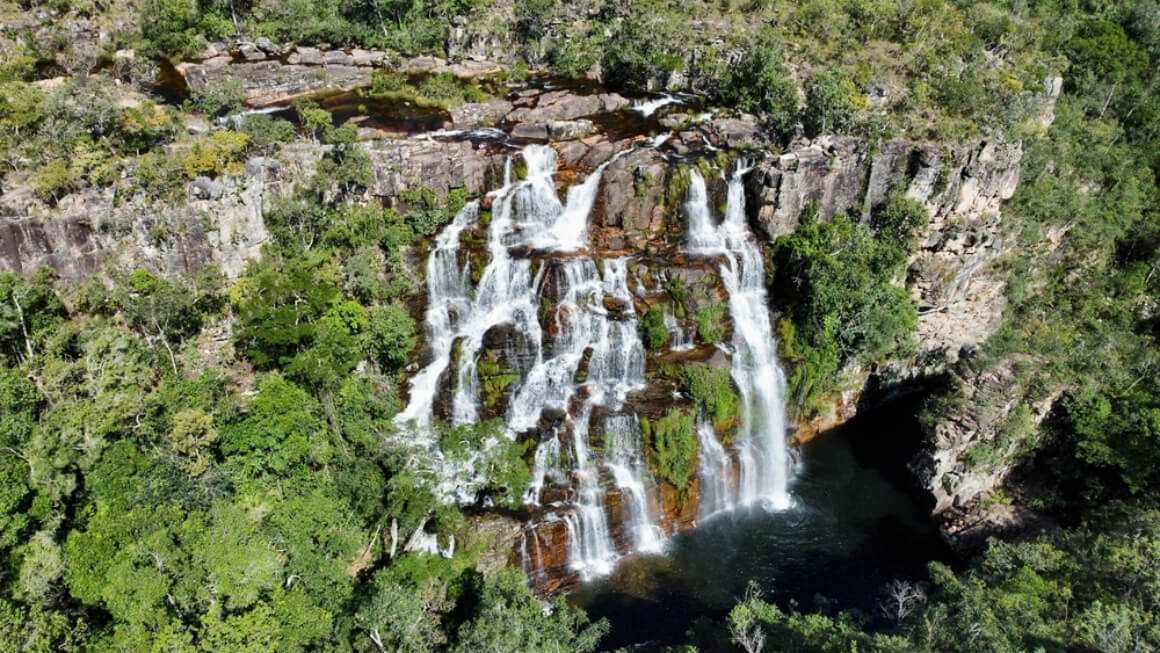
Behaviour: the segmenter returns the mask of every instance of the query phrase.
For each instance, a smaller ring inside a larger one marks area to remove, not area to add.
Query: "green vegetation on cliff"
[[[789,387],[796,402],[812,410],[812,402],[837,388],[842,367],[850,364],[867,365],[913,353],[913,330],[917,320],[916,306],[901,284],[908,258],[916,246],[917,231],[927,220],[924,206],[895,193],[868,224],[840,215],[825,223],[817,221],[816,207],[807,207],[795,232],[777,239],[773,246],[773,286],[777,295],[790,298],[788,312],[778,325],[778,338],[783,357],[791,364]]]
[[[972,399],[1018,406],[1000,429],[999,443],[977,442],[966,449],[965,462],[1014,470],[1002,502],[1039,511],[1050,519],[1046,533],[1013,544],[994,540],[961,574],[935,563],[927,580],[915,579],[885,589],[880,615],[811,613],[777,607],[759,597],[744,601],[729,618],[735,642],[750,651],[890,650],[897,651],[1153,650],[1159,646],[1160,589],[1155,584],[1160,448],[1160,413],[1156,330],[1160,289],[1160,164],[1157,123],[1160,99],[1154,68],[1160,59],[1160,13],[1153,2],[1114,5],[1045,6],[1011,15],[990,5],[976,5],[971,11],[987,10],[995,22],[1020,21],[1020,36],[997,34],[998,41],[1018,45],[1036,33],[1044,53],[1068,61],[1063,92],[1051,128],[1023,131],[1025,156],[1017,194],[1003,207],[1009,304],[1000,330],[961,367],[984,372],[1014,361],[1015,384],[1004,396]],[[996,406],[968,404],[966,389],[956,382],[928,402],[924,417],[930,426],[985,414]],[[798,361],[830,361],[793,330],[808,325],[793,308],[782,325],[783,341],[802,348]],[[817,226],[809,225],[779,245],[811,256]],[[967,76],[949,99],[977,109],[994,106],[983,96],[967,92],[974,80]],[[1041,425],[1027,407],[1045,402],[1050,406]],[[840,336],[828,350],[842,351]]]
[[[200,55],[210,41],[236,39],[387,48],[394,55],[482,56],[580,79],[590,73],[623,92],[692,91],[730,110],[755,112],[778,139],[836,131],[863,135],[872,146],[888,136],[935,141],[995,135],[1021,140],[1026,153],[1019,192],[1004,208],[1009,308],[1000,332],[961,365],[983,369],[1019,356],[1019,404],[1008,430],[1031,486],[1014,499],[1046,513],[1058,528],[1015,545],[996,541],[960,574],[941,565],[894,596],[889,615],[811,614],[752,598],[730,616],[736,640],[754,650],[1125,650],[1159,648],[1156,511],[1160,493],[1159,273],[1160,11],[1155,2],[693,2],[392,2],[160,0],[90,3],[0,1],[0,167],[5,189],[26,188],[50,207],[80,190],[94,201],[188,203],[192,178],[209,194],[255,156],[269,157],[298,137],[326,147],[313,175],[261,212],[272,240],[233,284],[210,269],[185,280],[115,266],[87,284],[63,285],[45,268],[0,276],[0,650],[82,650],[593,650],[606,627],[561,602],[547,614],[516,571],[489,568],[473,521],[436,495],[422,452],[394,423],[404,377],[420,346],[412,303],[421,287],[425,240],[444,226],[466,198],[414,191],[392,208],[362,201],[374,179],[356,130],[307,100],[295,104],[295,123],[268,115],[239,116],[241,86],[230,82],[178,102],[167,96],[168,61]],[[917,308],[902,289],[921,213],[915,203],[895,195],[867,223],[852,215],[821,222],[808,210],[799,229],[772,244],[775,296],[790,298],[778,330],[796,404],[810,410],[842,384],[841,372],[910,355]],[[526,443],[497,438],[494,422],[438,432],[447,452],[487,469],[489,497],[511,507],[529,482]],[[660,480],[687,488],[698,456],[694,412],[687,407],[641,424],[651,468]],[[737,420],[739,400],[726,371],[689,365],[673,373],[723,433]],[[439,75],[416,84],[394,73],[379,73],[371,93],[445,106],[486,97],[477,86]],[[695,289],[672,277],[673,311],[696,322],[701,340],[714,343],[726,334],[719,310],[687,315],[685,304]],[[1051,129],[1036,120],[1045,80],[1058,73],[1066,80]],[[953,387],[927,407],[931,424],[952,416],[961,389]],[[664,347],[663,311],[642,320],[650,348]],[[496,401],[508,377],[495,359],[480,361]],[[450,558],[414,551],[426,540],[446,549],[453,535],[459,544]],[[1025,406],[1058,397],[1042,426]],[[688,175],[673,174],[665,197],[676,205]],[[96,230],[125,229],[86,215]],[[1002,455],[979,446],[968,461]]]
[[[313,134],[329,146],[314,175],[265,211],[271,242],[229,287],[211,267],[190,278],[166,278],[142,269],[119,271],[74,286],[58,284],[46,267],[24,277],[0,274],[0,586],[0,650],[77,650],[521,650],[591,650],[606,628],[561,602],[547,615],[519,573],[482,562],[481,553],[495,546],[434,485],[427,451],[391,421],[401,407],[398,392],[419,337],[407,302],[418,292],[424,242],[463,205],[463,196],[414,193],[403,212],[357,201],[370,178],[369,160],[348,126],[333,127],[328,113],[304,103],[302,113],[319,112]],[[486,474],[484,492],[499,506],[517,506],[531,478],[525,442],[510,441],[495,422],[439,430],[448,463]],[[181,155],[190,175],[226,175],[252,143],[246,132],[220,130]],[[426,553],[432,540],[450,556]]]
[[[698,444],[695,428],[695,412],[685,409],[677,409],[655,420],[644,417],[640,419],[642,433],[646,447],[649,466],[657,478],[679,489],[684,489],[691,479],[697,454]]]

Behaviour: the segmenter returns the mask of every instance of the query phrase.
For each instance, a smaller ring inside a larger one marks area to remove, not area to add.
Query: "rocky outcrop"
[[[38,204],[27,207],[25,213],[0,218],[0,270],[24,274],[40,266],[52,267],[64,280],[79,281],[104,270],[107,265],[119,270],[145,267],[170,276],[188,274],[215,262],[229,278],[239,276],[248,260],[256,258],[268,236],[263,219],[262,203],[267,193],[267,170],[261,169],[220,184],[201,179],[191,182],[189,201],[180,207],[158,206],[139,198],[132,198],[124,205],[115,207],[113,190],[80,192],[64,197],[52,211]]]
[[[390,202],[395,201],[404,191],[425,188],[444,194],[454,188],[463,188],[471,196],[482,194],[487,188],[488,178],[501,179],[505,152],[467,141],[414,139],[406,140],[384,139],[363,143],[371,156],[375,181],[369,193]]]
[[[876,148],[855,137],[823,137],[808,145],[794,148],[760,164],[749,179],[749,191],[756,200],[751,205],[752,218],[770,239],[794,231],[807,204],[816,204],[819,218],[826,221],[841,212],[865,220],[896,191],[924,203],[930,216],[919,253],[913,261],[907,285],[919,306],[918,338],[921,361],[936,360],[936,367],[957,359],[961,349],[982,343],[997,327],[1004,305],[1005,278],[988,267],[1006,251],[1000,229],[1000,204],[1012,196],[1020,180],[1021,144],[992,140],[946,146],[895,140]],[[925,375],[933,370],[910,363],[894,365],[885,375],[891,383]]]
[[[132,188],[81,191],[67,196],[50,208],[25,187],[15,187],[0,197],[0,271],[27,273],[41,265],[53,268],[61,278],[74,281],[85,279],[109,265],[121,270],[140,266],[171,276],[191,273],[208,264],[217,264],[230,279],[241,274],[247,261],[258,257],[268,235],[262,215],[272,198],[288,191],[311,174],[327,146],[298,143],[285,146],[276,156],[249,159],[243,174],[219,179],[197,178],[187,184],[187,200],[180,205],[152,202]],[[467,141],[403,140],[370,141],[364,145],[372,157],[375,181],[368,193],[394,205],[405,191],[426,188],[445,195],[451,188],[463,188],[471,195],[481,194],[489,177],[502,177],[503,153]],[[118,192],[135,194],[123,199],[116,197]]]
[[[297,98],[325,91],[347,91],[371,85],[374,68],[388,68],[403,75],[450,74],[462,80],[502,72],[503,67],[495,63],[471,60],[452,62],[436,57],[425,56],[399,61],[386,51],[358,49],[342,50],[322,50],[312,47],[298,46],[282,49],[265,39],[258,39],[256,43],[242,43],[232,48],[224,44],[211,45],[201,60],[181,63],[175,67],[191,91],[200,92],[232,79],[241,82],[247,107],[260,108],[287,104]]]
[[[911,466],[925,487],[929,489],[936,503],[932,512],[938,513],[954,508],[963,508],[999,487],[1010,471],[1015,455],[1024,441],[1046,416],[1059,393],[1050,391],[1035,399],[1028,397],[1019,379],[1018,368],[1026,360],[1017,354],[984,371],[975,371],[964,365],[953,373],[953,388],[942,406],[937,409],[934,424],[927,427],[924,450]]]
[[[930,217],[904,283],[918,304],[917,355],[876,370],[848,369],[847,376],[857,387],[843,391],[828,415],[799,425],[797,440],[806,440],[872,406],[875,399],[861,396],[860,387],[874,386],[874,397],[886,399],[954,368],[957,361],[986,341],[1000,325],[1006,302],[1006,275],[993,264],[1008,253],[1001,226],[1001,204],[1015,193],[1020,178],[1021,144],[994,140],[946,145],[890,141],[875,149],[852,137],[826,137],[759,164],[749,181],[749,192],[761,200],[751,205],[751,217],[770,239],[794,230],[806,205],[814,202],[822,221],[840,213],[866,220],[896,191],[923,203]],[[922,485],[934,496],[936,514],[978,504],[979,498],[999,486],[1008,473],[1019,438],[1011,431],[1029,418],[1038,423],[1050,406],[1050,402],[1026,405],[1013,371],[1018,361],[1013,359],[986,373],[967,371],[954,372],[959,402],[930,429],[923,458],[915,466]]]

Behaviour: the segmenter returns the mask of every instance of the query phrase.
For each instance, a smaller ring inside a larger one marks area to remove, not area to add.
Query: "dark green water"
[[[910,407],[879,410],[805,445],[791,490],[796,504],[790,510],[771,513],[759,508],[726,513],[670,540],[666,555],[624,560],[613,575],[580,588],[569,598],[595,618],[608,618],[613,630],[601,646],[607,649],[645,643],[662,644],[688,641],[686,634],[700,617],[720,622],[745,591],[750,578],[758,582],[766,598],[785,606],[792,598],[802,607],[858,608],[872,613],[880,587],[894,578],[925,579],[927,561],[949,559],[919,493],[913,491],[905,464],[913,454],[917,430]]]

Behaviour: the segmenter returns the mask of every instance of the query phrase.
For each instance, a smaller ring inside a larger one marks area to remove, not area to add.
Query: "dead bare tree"
[[[732,641],[743,648],[748,653],[762,653],[766,640],[766,633],[757,620],[754,613],[754,605],[760,601],[761,589],[752,581],[748,586],[743,601],[731,612],[729,620],[729,631]]]
[[[879,612],[885,617],[891,620],[897,626],[919,606],[926,600],[926,594],[918,584],[903,580],[895,579],[888,583],[882,590],[882,599],[879,605]]]

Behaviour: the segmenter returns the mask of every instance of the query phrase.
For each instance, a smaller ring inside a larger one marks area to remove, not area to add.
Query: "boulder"
[[[540,95],[534,107],[518,107],[507,114],[505,121],[509,123],[532,122],[570,121],[578,118],[617,111],[629,106],[629,99],[614,93],[579,95],[569,91],[553,91]]]
[[[455,107],[450,110],[450,114],[452,122],[456,128],[465,128],[494,125],[506,114],[512,109],[512,102],[496,99],[485,102],[475,103],[466,103]]]
[[[294,65],[323,65],[325,61],[319,49],[310,47],[297,46],[295,50],[288,58],[288,63]]]
[[[549,140],[548,125],[541,123],[518,123],[511,130],[511,136],[516,139],[527,140]]]
[[[594,124],[588,120],[567,120],[563,121],[552,121],[547,124],[547,128],[550,139],[554,141],[565,141],[578,139],[593,133],[596,130]]]
[[[248,61],[258,61],[266,59],[266,54],[252,43],[243,43],[238,46],[238,52],[241,57]]]
[[[217,200],[221,198],[225,191],[224,186],[220,183],[203,176],[199,176],[189,183],[189,196],[191,200]]]
[[[259,49],[268,54],[275,55],[280,54],[280,48],[267,37],[259,37],[254,41],[254,45]]]

